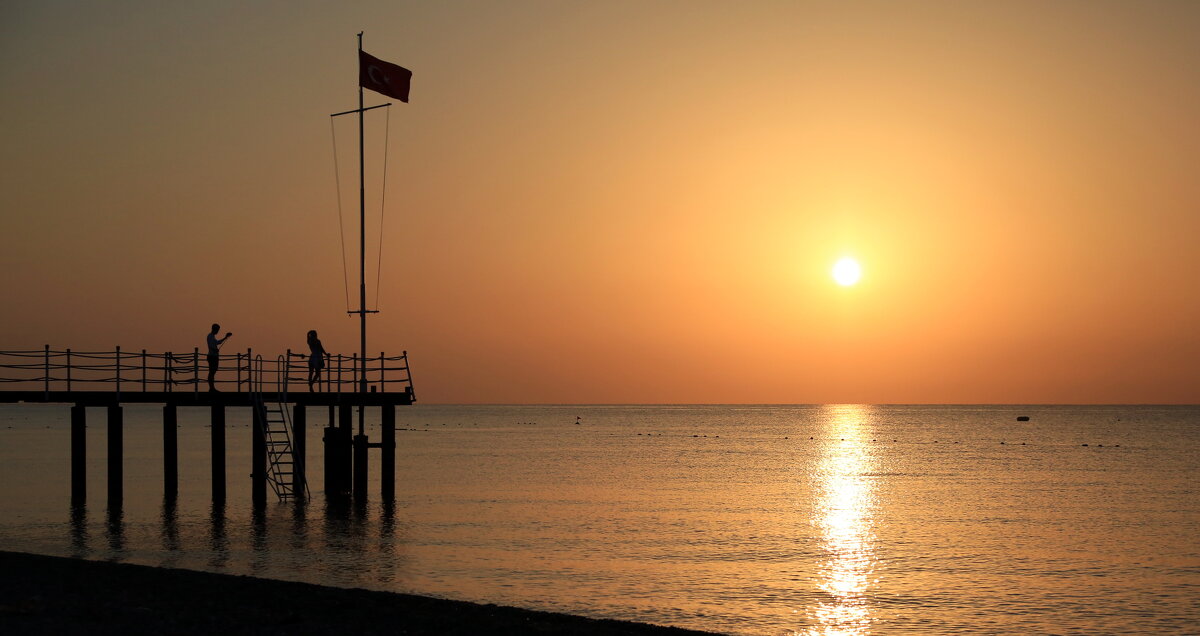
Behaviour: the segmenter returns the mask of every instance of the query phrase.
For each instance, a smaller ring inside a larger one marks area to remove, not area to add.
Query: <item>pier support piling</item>
[[[348,431],[340,427],[327,427],[325,431],[325,489],[327,499],[336,500],[344,500],[350,492],[350,463],[351,441]]]
[[[265,507],[267,499],[266,495],[267,477],[267,456],[265,438],[265,425],[261,409],[257,407],[252,407],[252,443],[251,447],[252,461],[251,471],[252,487],[252,503],[255,508]]]
[[[119,405],[109,405],[108,410],[108,505],[110,511],[120,509],[123,502],[123,408]]]
[[[380,445],[381,453],[381,498],[386,502],[394,501],[395,492],[395,406],[391,404],[386,404],[381,407],[381,441]]]
[[[356,503],[364,504],[367,500],[368,454],[368,437],[364,435],[354,435],[353,440],[353,497]]]
[[[177,407],[173,404],[168,404],[163,406],[163,458],[164,480],[164,499],[168,502],[175,502],[178,492],[178,450]]]
[[[339,407],[339,448],[338,452],[339,472],[338,476],[339,484],[339,492],[350,495],[352,486],[353,456],[352,440],[353,432],[353,414],[352,405],[342,403]]]
[[[71,498],[72,506],[81,506],[86,504],[86,408],[81,404],[75,404],[71,409]]]
[[[223,504],[226,499],[226,474],[225,451],[225,406],[214,403],[211,407],[211,432],[212,496],[214,504]]]
[[[293,475],[293,491],[296,496],[295,500],[300,503],[305,497],[305,490],[306,476],[305,472],[306,458],[306,407],[297,403],[293,410],[292,424],[293,428],[293,454],[294,458]]]

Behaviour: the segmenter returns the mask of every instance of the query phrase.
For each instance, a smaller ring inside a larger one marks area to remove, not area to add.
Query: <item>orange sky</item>
[[[365,30],[365,50],[414,70],[412,104],[392,107],[379,317],[371,318],[371,351],[409,351],[422,402],[593,403],[1200,402],[1200,181],[1194,173],[1200,153],[1200,4],[1183,2],[746,2],[549,2],[409,3],[117,3],[15,2],[0,6],[0,213],[3,217],[1,349],[29,348],[192,350],[215,320],[236,334],[229,346],[267,352],[304,348],[304,331],[317,328],[330,351],[357,351],[357,320],[346,316],[328,114],[356,106],[355,32]],[[378,239],[384,110],[368,114],[369,243]],[[337,119],[346,231],[357,237],[354,122]],[[843,254],[862,262],[864,279],[852,288],[837,287],[828,271]],[[370,247],[369,290],[374,298],[375,247]]]

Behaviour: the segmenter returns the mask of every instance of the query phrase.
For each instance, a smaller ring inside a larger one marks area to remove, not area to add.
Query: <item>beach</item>
[[[241,576],[54,557],[0,551],[0,630],[12,634],[212,634],[216,633],[293,634],[558,634],[613,635],[624,634],[669,635],[706,634],[702,632],[623,621],[599,620],[568,615],[394,593],[330,587]]]

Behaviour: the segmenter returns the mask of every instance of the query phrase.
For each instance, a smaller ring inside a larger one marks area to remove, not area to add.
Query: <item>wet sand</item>
[[[0,552],[0,632],[12,634],[473,634],[689,635],[701,632],[622,621],[596,619],[402,594],[330,587],[247,577],[7,552]]]

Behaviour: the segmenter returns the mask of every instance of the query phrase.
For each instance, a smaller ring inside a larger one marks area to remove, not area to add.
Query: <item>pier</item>
[[[268,486],[280,501],[308,499],[306,470],[308,426],[312,410],[324,407],[329,421],[323,432],[326,498],[366,502],[369,449],[379,449],[382,482],[379,496],[388,501],[395,498],[395,407],[416,402],[407,355],[367,357],[326,354],[323,375],[310,391],[308,356],[288,351],[271,359],[249,350],[220,356],[213,391],[207,390],[208,365],[197,348],[187,353],[134,351],[84,352],[52,349],[47,345],[42,350],[0,351],[0,403],[71,403],[71,504],[86,504],[86,407],[107,407],[107,495],[110,508],[120,508],[123,496],[123,403],[163,404],[163,431],[164,499],[175,501],[178,490],[177,407],[209,407],[211,422],[212,498],[215,504],[225,502],[226,408],[252,408],[251,445],[251,494],[255,507],[266,505]],[[363,429],[363,408],[381,408],[381,440],[371,443]],[[359,412],[359,433],[354,435],[353,422],[356,407]]]

